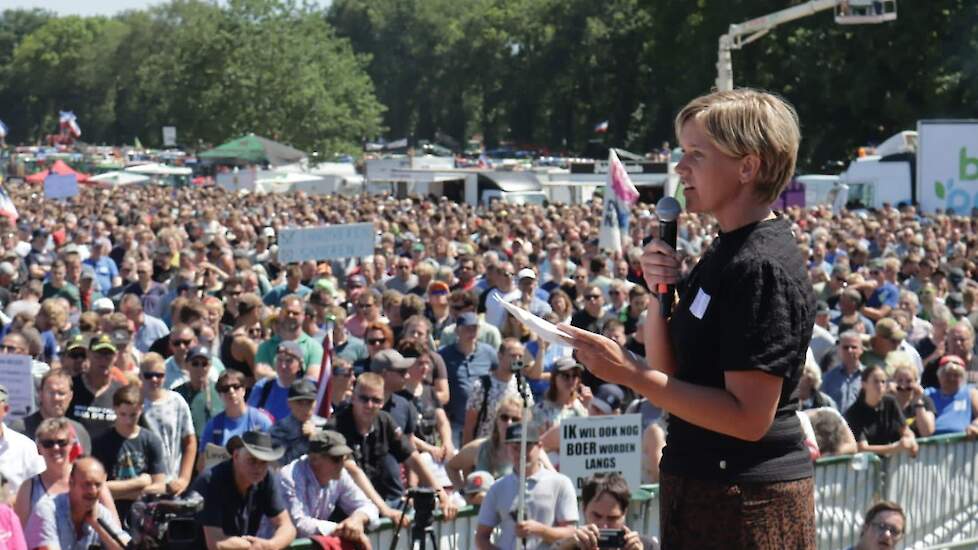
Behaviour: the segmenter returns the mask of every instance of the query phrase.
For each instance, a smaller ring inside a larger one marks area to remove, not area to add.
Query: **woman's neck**
[[[872,398],[868,395],[864,397],[864,400],[869,407],[874,408],[880,404],[882,400],[882,396],[878,396],[874,398]]]

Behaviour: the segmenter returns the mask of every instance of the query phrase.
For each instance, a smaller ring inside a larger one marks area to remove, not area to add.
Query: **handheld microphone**
[[[659,238],[673,248],[677,247],[677,220],[682,208],[674,197],[665,196],[656,203],[656,214],[659,220]],[[675,289],[674,285],[659,284],[655,290],[659,296],[660,314],[663,318],[668,318],[672,312],[673,300]]]

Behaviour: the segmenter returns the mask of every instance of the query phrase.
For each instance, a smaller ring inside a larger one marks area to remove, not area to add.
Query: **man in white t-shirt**
[[[508,314],[502,303],[512,302],[520,297],[522,293],[514,284],[515,271],[512,262],[502,262],[492,272],[492,282],[494,287],[487,295],[486,304],[485,321],[501,330]]]
[[[143,417],[150,428],[160,436],[164,452],[167,488],[168,492],[179,495],[188,487],[191,480],[196,456],[197,440],[189,406],[179,393],[163,388],[166,368],[163,358],[155,353],[148,353],[140,364],[143,400]]]
[[[485,496],[479,511],[476,538],[476,545],[479,550],[488,550],[492,548],[515,548],[517,538],[526,538],[526,550],[546,548],[553,542],[573,536],[578,518],[578,510],[576,492],[572,481],[565,475],[543,468],[540,461],[541,447],[539,443],[539,432],[533,425],[527,428],[525,521],[516,523],[519,486],[519,472],[515,470],[494,483]],[[522,424],[508,426],[506,434],[506,445],[513,464],[519,464]],[[491,539],[493,530],[500,526],[500,535],[493,546]]]
[[[0,474],[6,479],[13,494],[15,495],[21,483],[42,472],[46,469],[46,464],[37,451],[37,445],[28,437],[19,433],[5,425],[3,421],[10,410],[9,393],[5,386],[0,385]]]

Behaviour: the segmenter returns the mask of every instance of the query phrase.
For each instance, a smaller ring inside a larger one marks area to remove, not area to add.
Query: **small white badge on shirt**
[[[690,306],[690,312],[697,318],[702,320],[707,310],[711,297],[700,288],[695,298]]]

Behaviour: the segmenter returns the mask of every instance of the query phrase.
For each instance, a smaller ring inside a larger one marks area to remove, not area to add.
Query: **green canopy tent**
[[[232,140],[217,147],[199,154],[197,158],[204,160],[237,164],[258,164],[267,163],[275,166],[297,162],[308,156],[305,152],[283,144],[256,135],[249,135]]]

